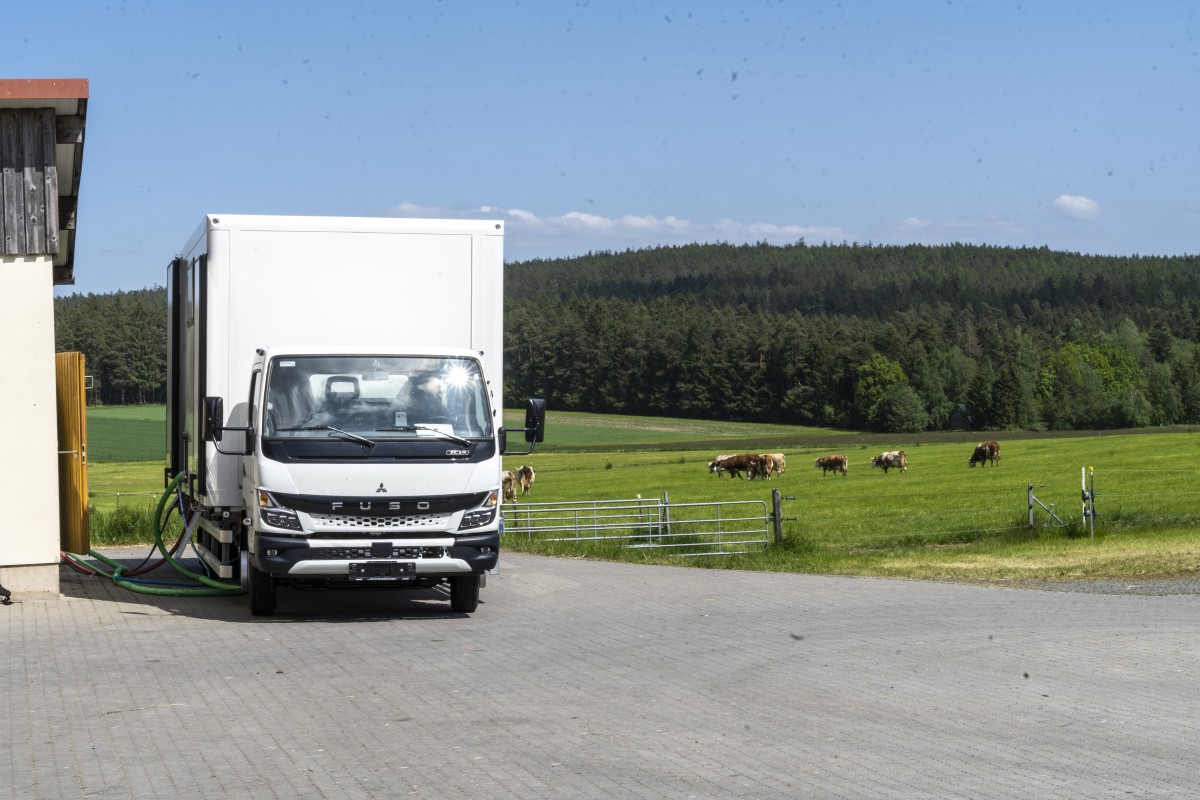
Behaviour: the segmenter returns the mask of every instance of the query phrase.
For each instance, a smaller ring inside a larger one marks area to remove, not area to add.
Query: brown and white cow
[[[750,461],[750,466],[747,474],[750,479],[761,478],[769,480],[774,469],[774,456],[771,454],[748,454]]]
[[[886,475],[889,468],[897,468],[903,473],[907,471],[907,465],[906,454],[902,449],[898,451],[886,451],[877,456],[872,458],[872,468],[881,468]]]
[[[769,480],[772,474],[776,474],[783,475],[786,468],[786,456],[782,453],[770,453],[768,454],[759,454],[759,458],[762,460],[763,470],[762,476]]]
[[[727,454],[725,455],[720,455],[713,459],[708,465],[708,470],[710,474],[715,473],[720,477],[725,471],[723,464],[724,460],[731,456]]]
[[[977,444],[968,462],[968,466],[972,468],[978,463],[985,467],[989,461],[994,466],[1000,459],[1000,447],[998,443],[994,441],[990,441]]]
[[[774,461],[772,456],[768,454],[750,454],[750,467],[748,473],[748,477],[752,480],[757,478],[770,479],[771,475],[774,470]]]
[[[823,478],[829,472],[834,472],[835,474],[840,471],[843,476],[847,476],[848,470],[848,457],[843,454],[831,454],[818,458],[815,462],[815,467],[822,469]]]
[[[763,465],[761,456],[748,454],[737,454],[720,456],[708,465],[710,472],[715,472],[719,475],[728,472],[732,478],[741,479],[743,471],[751,478],[762,473]]]
[[[516,477],[521,489],[522,495],[528,495],[535,478],[535,473],[531,466],[523,465],[516,471]]]
[[[502,474],[503,502],[515,502],[516,475],[511,471],[504,471]]]

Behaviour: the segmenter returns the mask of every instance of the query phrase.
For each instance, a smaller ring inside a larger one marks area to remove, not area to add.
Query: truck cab
[[[499,548],[499,437],[479,356],[466,350],[417,355],[307,347],[262,349],[253,365],[246,426],[234,429],[211,423],[205,433],[216,443],[240,437],[242,507],[248,512],[232,532],[239,555],[241,577],[255,614],[272,614],[278,584],[307,588],[428,587],[447,582],[453,610],[469,613],[476,609],[481,577],[497,567]],[[201,548],[218,564],[223,556],[213,553],[214,531],[202,522]],[[213,407],[214,423],[223,411]]]

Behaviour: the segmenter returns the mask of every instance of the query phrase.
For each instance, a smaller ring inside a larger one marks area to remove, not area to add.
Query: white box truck
[[[167,480],[178,485],[184,516],[202,558],[213,575],[242,583],[253,615],[273,614],[279,584],[303,588],[390,588],[448,586],[452,610],[473,613],[485,575],[497,569],[500,541],[501,455],[530,452],[544,434],[544,402],[528,400],[524,428],[503,428],[503,223],[493,221],[257,216],[209,214],[168,269]],[[509,454],[506,439],[523,433],[522,450]]]

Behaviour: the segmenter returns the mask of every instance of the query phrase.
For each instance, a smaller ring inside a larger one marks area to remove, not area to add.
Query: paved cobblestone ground
[[[63,597],[0,608],[6,635],[0,667],[7,735],[0,761],[0,795],[16,798],[523,798],[1200,798],[1200,595],[1155,596],[1032,591],[932,583],[651,567],[505,554],[474,615],[453,615],[443,593],[281,593],[277,617],[251,619],[242,598],[155,598],[63,571]]]

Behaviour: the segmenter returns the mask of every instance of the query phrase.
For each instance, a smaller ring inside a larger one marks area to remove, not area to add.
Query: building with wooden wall
[[[0,376],[0,420],[5,432],[0,447],[0,583],[14,593],[58,592],[60,522],[59,505],[59,450],[57,426],[53,286],[73,283],[76,216],[89,87],[86,79],[0,79]]]

